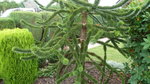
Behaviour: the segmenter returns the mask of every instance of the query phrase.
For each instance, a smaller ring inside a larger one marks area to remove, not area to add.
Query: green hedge
[[[21,11],[14,11],[16,12],[12,12],[9,17],[11,18],[15,21],[16,25],[16,27],[23,28],[28,28],[29,30],[30,31],[31,31],[35,39],[38,40],[41,38],[42,30],[39,28],[31,28],[25,24],[21,23],[21,20],[23,20],[31,24],[39,26],[38,25],[36,22],[37,21],[40,19],[40,14],[35,12]]]
[[[9,17],[12,18],[15,22],[17,26],[17,27],[22,28],[27,28],[25,26],[27,25],[25,25],[20,22],[22,19],[32,24],[36,24],[35,20],[36,21],[40,19],[40,14],[35,12],[23,11],[15,11],[11,13]]]
[[[9,28],[15,28],[15,23],[13,19],[9,18],[0,18],[0,29]]]
[[[37,63],[37,59],[27,60],[27,61],[19,59],[24,56],[28,56],[31,54],[19,54],[12,51],[13,46],[25,49],[29,49],[34,43],[34,40],[32,34],[26,29],[20,29],[16,28],[18,29],[7,29],[0,31],[0,63],[0,74],[1,78],[3,78],[5,84],[33,84],[33,83],[37,76],[37,68],[38,64]]]
[[[20,22],[22,20],[23,20],[33,25],[38,26],[40,25],[35,22],[42,20],[43,21],[44,21],[48,19],[53,13],[44,11],[43,12],[39,12],[38,13],[36,12],[19,11],[14,11],[16,12],[12,12],[9,17],[13,19],[15,22],[17,26],[17,27],[22,28],[28,28],[32,33],[36,40],[40,40],[40,39],[42,35],[42,29],[40,28],[32,28],[28,26],[27,25]],[[61,18],[58,16],[57,16],[53,19],[54,20],[48,23],[49,24],[53,22],[57,22],[60,21]],[[53,27],[51,30],[52,32],[56,30],[54,28]]]

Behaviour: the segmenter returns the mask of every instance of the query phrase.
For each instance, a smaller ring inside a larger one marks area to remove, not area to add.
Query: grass
[[[116,50],[116,49],[108,47],[107,50],[107,60],[112,60],[118,62],[125,63],[123,62],[128,62],[131,60],[126,58],[120,53]],[[103,59],[104,55],[103,46],[100,45],[100,46],[93,48],[92,48],[87,51],[92,52],[93,52],[98,55],[102,57]],[[97,59],[93,57],[94,60],[99,61]],[[121,44],[120,46],[122,46]]]

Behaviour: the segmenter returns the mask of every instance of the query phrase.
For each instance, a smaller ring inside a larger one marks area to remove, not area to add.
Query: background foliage
[[[0,18],[0,29],[11,28],[15,28],[16,26],[14,20],[10,18]]]
[[[132,58],[133,62],[131,66],[131,70],[130,71],[131,77],[129,81],[132,84],[149,84],[150,82],[150,56],[149,58],[150,54],[150,26],[149,22],[150,24],[150,8],[146,9],[148,10],[143,10],[138,16],[132,19],[129,19],[128,22],[130,26],[129,35],[127,46],[129,52],[130,52],[129,56]]]
[[[36,13],[36,12],[19,11],[14,11],[16,12],[12,12],[9,17],[10,18],[14,20],[16,24],[16,27],[21,28],[26,28],[30,30],[28,31],[31,31],[35,39],[36,40],[40,41],[42,37],[43,32],[43,28],[41,28],[41,26],[36,22],[41,21],[43,21],[49,19],[47,18],[53,14],[50,12],[43,11],[41,12]],[[54,22],[50,22],[47,24],[53,23],[60,20],[60,17],[58,16],[52,21]],[[23,21],[25,21],[31,24],[32,25],[36,25],[34,26],[30,26],[22,22]],[[50,33],[49,37],[50,39],[50,34],[51,36],[53,31],[54,33],[55,29],[51,29],[51,34],[49,29],[49,33]]]
[[[11,2],[4,0],[6,1],[0,2],[0,11],[4,11],[3,12],[8,9],[12,8],[16,8],[21,7],[21,4],[16,3],[15,1],[11,1]]]
[[[43,31],[39,28],[31,28],[21,22],[21,20],[24,20],[32,24],[37,25],[36,22],[37,21],[40,19],[40,14],[38,13],[33,12],[21,11],[14,11],[16,12],[12,12],[9,17],[11,18],[15,21],[16,25],[16,27],[21,28],[28,28],[29,30],[30,31],[31,31],[36,40],[39,40],[41,38],[41,34],[42,32],[40,31]]]

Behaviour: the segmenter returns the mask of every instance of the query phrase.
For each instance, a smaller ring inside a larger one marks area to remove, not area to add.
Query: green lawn
[[[116,50],[113,48],[108,47],[107,50],[107,60],[112,60],[118,62],[123,62],[121,63],[125,62],[129,62],[130,60],[126,58]],[[87,51],[92,52],[93,52],[98,55],[102,57],[103,59],[104,55],[103,46],[97,46],[99,47],[92,48]],[[96,61],[98,60],[96,59],[95,59]]]

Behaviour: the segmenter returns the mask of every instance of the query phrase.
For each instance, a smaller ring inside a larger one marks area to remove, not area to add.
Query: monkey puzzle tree
[[[51,11],[55,13],[51,16],[45,21],[38,21],[38,22],[41,26],[43,28],[47,29],[56,28],[56,30],[55,34],[51,37],[49,41],[45,42],[40,46],[35,46],[31,49],[29,50],[25,50],[17,48],[12,49],[16,52],[25,53],[31,53],[35,56],[23,58],[24,59],[28,59],[37,57],[40,58],[48,58],[54,55],[58,57],[58,62],[54,64],[50,64],[56,69],[56,83],[60,83],[67,78],[73,76],[75,77],[75,81],[74,79],[75,84],[87,84],[86,78],[91,81],[95,84],[103,83],[107,83],[111,74],[114,73],[119,74],[117,71],[106,63],[107,55],[106,50],[107,52],[107,47],[111,47],[118,50],[118,51],[124,55],[128,53],[123,49],[118,46],[118,42],[126,43],[126,41],[122,39],[126,37],[125,32],[127,30],[125,26],[126,26],[122,20],[122,19],[131,18],[137,15],[141,10],[146,9],[150,2],[149,0],[141,9],[132,9],[120,8],[124,5],[129,1],[131,0],[124,0],[117,4],[112,6],[99,6],[100,0],[95,0],[93,4],[87,2],[89,1],[85,0],[53,0],[47,5],[49,6],[45,7],[40,4],[36,1],[35,2],[43,9],[47,11]],[[86,58],[89,58],[93,65],[99,70],[102,75],[100,79],[101,80],[96,80],[96,79],[86,72],[85,66]],[[88,46],[90,42],[94,42],[103,45],[104,51],[104,59],[92,52],[88,52]],[[60,16],[62,20],[60,21],[54,21],[53,23],[53,19],[56,15]],[[99,39],[105,37],[109,38],[110,39],[106,42],[99,41]],[[72,71],[66,72],[67,68],[71,66],[72,64],[76,66],[72,68]],[[50,7],[55,3],[60,7],[56,9]],[[93,60],[92,57],[95,57],[101,61],[102,62],[98,63]],[[111,72],[109,76],[105,74],[108,69]],[[122,81],[122,83],[125,83],[125,81],[121,75]],[[35,26],[28,23],[29,26]],[[68,45],[68,49],[64,48]],[[99,66],[100,63],[102,66]],[[52,23],[48,23],[52,21]],[[111,42],[112,44],[108,43]]]

